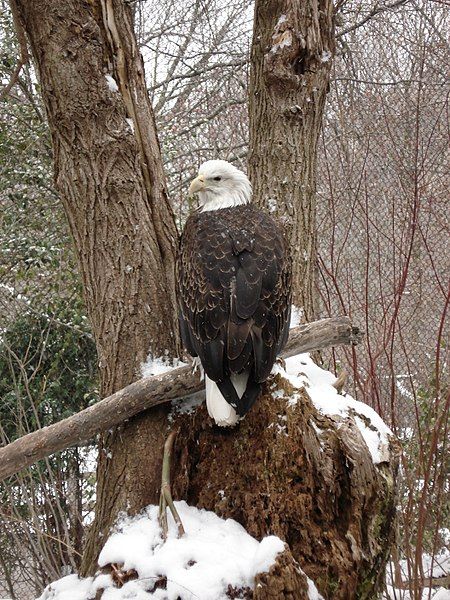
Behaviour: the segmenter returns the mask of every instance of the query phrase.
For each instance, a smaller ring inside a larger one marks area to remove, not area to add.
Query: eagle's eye
[[[221,181],[222,178],[219,176],[217,176],[212,179],[216,181]]]

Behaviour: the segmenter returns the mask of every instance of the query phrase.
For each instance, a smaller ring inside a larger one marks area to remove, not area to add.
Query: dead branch
[[[351,26],[337,33],[336,34],[336,40],[355,30],[361,27],[373,18],[382,13],[388,11],[393,10],[406,3],[409,0],[396,0],[390,4],[384,5],[379,5],[377,2],[374,7],[363,19]]]
[[[167,402],[174,401],[181,402],[185,397],[201,390],[204,386],[198,375],[193,373],[190,365],[171,370],[165,374],[142,379],[135,382],[93,405],[59,422],[26,435],[0,449],[0,481],[43,458],[74,445],[80,444],[92,438],[98,433],[116,426],[139,413],[152,407]],[[302,325],[291,330],[289,340],[282,355],[286,358],[300,353],[320,350],[331,346],[357,344],[362,336],[357,328],[352,327],[349,317],[334,317]]]

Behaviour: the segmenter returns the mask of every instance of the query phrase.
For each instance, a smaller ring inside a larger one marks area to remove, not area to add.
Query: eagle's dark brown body
[[[274,219],[253,205],[249,204],[235,207],[203,212],[196,212],[188,218],[182,235],[177,276],[181,332],[184,345],[191,356],[198,356],[208,377],[216,382],[223,396],[236,410],[239,415],[245,414],[260,393],[261,385],[269,375],[277,355],[287,341],[289,328],[291,297],[291,264],[289,252],[281,229]],[[238,373],[250,372],[245,393],[240,400],[230,380],[230,373]]]

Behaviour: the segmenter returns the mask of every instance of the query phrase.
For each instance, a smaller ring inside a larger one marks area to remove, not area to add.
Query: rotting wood
[[[186,500],[188,505],[211,511],[220,517],[234,519],[258,541],[268,535],[276,535],[287,543],[292,558],[284,569],[280,563],[256,581],[254,599],[308,600],[308,594],[295,568],[296,563],[315,584],[325,600],[374,600],[384,585],[385,566],[394,537],[394,522],[396,507],[396,477],[401,446],[392,435],[379,443],[383,450],[383,461],[375,463],[358,423],[360,412],[344,414],[323,414],[312,401],[307,388],[297,389],[281,375],[275,375],[237,430],[211,427],[204,403],[193,412],[175,417],[173,425],[179,428],[171,476],[173,496]]]
[[[174,369],[165,374],[139,380],[107,397],[90,407],[54,424],[26,435],[0,449],[0,481],[45,457],[74,445],[82,443],[94,437],[98,433],[116,426],[137,414],[154,406],[172,401],[180,401],[185,397],[201,390],[204,386],[198,375],[193,373],[190,366]],[[290,337],[282,356],[286,358],[293,355],[316,350],[335,345],[356,344],[362,339],[357,328],[353,327],[348,317],[334,317],[299,326],[291,330]]]

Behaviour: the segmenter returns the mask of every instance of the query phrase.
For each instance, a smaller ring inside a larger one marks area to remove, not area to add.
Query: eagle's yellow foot
[[[178,537],[184,536],[185,531],[179,515],[174,504],[171,493],[170,476],[171,457],[174,443],[176,436],[176,431],[172,431],[166,440],[164,448],[162,471],[162,479],[159,508],[159,523],[161,527],[164,539],[167,539],[168,532],[167,511],[168,506],[178,528]]]

